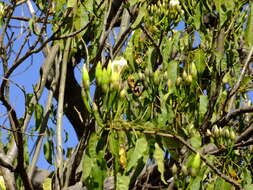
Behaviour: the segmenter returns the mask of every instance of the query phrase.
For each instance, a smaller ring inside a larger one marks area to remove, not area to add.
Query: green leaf
[[[93,13],[93,6],[94,0],[86,0],[85,2],[85,6],[88,12]]]
[[[110,133],[108,138],[110,150],[114,156],[118,157],[119,155],[119,140],[118,140],[116,131],[112,130]]]
[[[161,179],[163,182],[163,183],[167,184],[167,183],[164,178],[164,170],[165,172],[164,163],[164,152],[160,147],[158,144],[159,143],[155,143],[155,149],[153,157],[154,157],[157,163],[158,167],[158,171],[159,171],[161,175]]]
[[[220,189],[225,190],[231,190],[231,184],[227,182],[220,178],[219,177],[217,181],[216,179],[215,188],[214,190],[222,190]]]
[[[35,130],[38,130],[42,122],[43,118],[43,108],[40,104],[36,104],[35,107],[35,111],[34,115],[35,119]]]
[[[193,135],[190,140],[192,146],[196,149],[197,149],[201,148],[202,140],[202,138],[200,134],[198,133],[200,132],[195,131]]]
[[[143,18],[146,14],[146,7],[144,4],[143,6],[139,8],[138,16],[137,17],[134,22],[131,26],[131,28],[135,29],[141,22]]]
[[[251,185],[246,185],[244,189],[245,190],[252,190],[253,188],[253,184],[249,184]]]
[[[243,182],[243,184],[251,184],[252,182],[252,178],[251,173],[248,169],[244,167],[243,169],[242,167],[242,171],[241,178]]]
[[[44,155],[46,160],[47,160],[48,163],[52,165],[53,163],[52,164],[53,156],[53,144],[52,140],[47,140],[44,145],[43,148]]]
[[[94,164],[93,161],[95,159],[91,159],[88,155],[85,155],[83,161],[82,167],[83,171],[83,179],[84,181],[89,177]]]
[[[206,113],[208,104],[208,97],[205,95],[201,95],[200,98],[199,111],[201,116],[202,116]]]
[[[117,183],[116,190],[127,190],[129,189],[130,177],[131,176],[125,176],[117,175]]]
[[[129,161],[127,165],[126,171],[130,171],[132,167],[136,166],[136,165],[138,161],[144,154],[147,149],[148,144],[146,138],[144,137],[140,138],[139,138],[136,143],[134,151],[131,155]]]
[[[248,19],[247,25],[245,33],[245,37],[244,35],[246,43],[249,48],[253,45],[253,40],[252,36],[253,32],[253,3],[251,0],[250,5],[250,9]]]
[[[197,30],[199,30],[201,25],[201,13],[202,15],[201,11],[201,7],[200,0],[196,5],[195,9],[195,13],[194,18],[193,16],[195,26]]]
[[[75,6],[76,0],[68,0],[67,4],[67,8],[73,8]]]
[[[202,74],[204,71],[206,66],[205,59],[205,55],[203,50],[199,49],[197,50],[195,50],[194,53],[194,60],[196,67],[197,70],[199,74]]]
[[[199,190],[200,188],[202,178],[199,176],[196,177],[191,179],[191,181],[187,189],[188,190]]]
[[[98,134],[93,133],[90,138],[89,141],[87,149],[87,152],[90,157],[93,158],[97,157],[97,153],[96,150],[97,144],[99,140],[98,136],[96,135]]]
[[[176,80],[177,80],[177,76],[178,62],[174,60],[173,60],[169,62],[168,65],[167,71],[168,75],[168,79],[171,80],[172,84],[172,90],[171,88],[172,92],[171,90],[172,93],[175,88]]]

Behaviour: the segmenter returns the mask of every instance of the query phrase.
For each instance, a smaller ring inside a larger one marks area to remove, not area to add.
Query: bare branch
[[[59,92],[58,104],[57,115],[56,134],[56,153],[56,162],[57,170],[56,170],[59,175],[55,175],[57,176],[60,176],[60,179],[63,176],[62,171],[63,162],[62,137],[62,122],[64,106],[64,102],[65,86],[66,82],[67,68],[69,51],[71,44],[72,39],[70,38],[68,38],[66,42],[66,45],[64,50],[62,66],[61,70],[61,74]],[[60,189],[61,185],[62,187],[63,182],[59,180],[58,183],[59,184],[55,186]]]

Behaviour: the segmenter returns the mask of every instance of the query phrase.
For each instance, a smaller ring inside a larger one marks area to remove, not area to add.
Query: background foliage
[[[106,189],[243,189],[248,190],[253,188],[252,181],[253,170],[252,159],[253,135],[252,114],[253,108],[249,95],[252,90],[253,16],[253,2],[244,0],[213,0],[121,0],[54,0],[50,1],[38,0],[0,1],[0,13],[1,35],[0,40],[1,68],[1,84],[0,91],[1,109],[6,111],[2,114],[1,132],[8,130],[8,138],[2,138],[0,153],[1,189]],[[21,82],[11,80],[17,69],[25,64],[26,60],[37,54],[43,54],[44,59],[32,61],[34,72],[40,72],[40,76],[31,93],[27,92]],[[63,146],[64,141],[71,141],[72,136],[63,130],[63,114],[68,118],[78,138],[77,145],[73,150]],[[24,100],[23,111],[21,115],[17,113],[10,89],[15,87],[23,93]],[[41,151],[54,170],[50,171],[36,167]],[[16,10],[26,5],[31,16],[16,15]],[[47,102],[42,104],[40,100],[43,92],[47,94]],[[27,143],[36,138],[33,148]],[[24,24],[14,26],[14,20]]]

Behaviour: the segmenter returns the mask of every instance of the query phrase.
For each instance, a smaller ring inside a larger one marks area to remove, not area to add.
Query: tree
[[[252,117],[253,108],[249,95],[252,88],[253,18],[253,1],[239,0],[230,1],[192,0],[115,0],[111,1],[97,0],[60,0],[56,1],[30,0],[0,2],[1,35],[0,40],[1,66],[2,70],[0,92],[1,108],[6,110],[5,114],[1,114],[1,132],[9,131],[7,141],[2,140],[0,151],[1,188],[11,190],[22,189],[126,189],[252,189],[253,162],[252,137],[253,132]],[[33,87],[33,93],[28,93],[18,81],[12,80],[12,75],[34,55],[43,54],[45,60],[33,60],[34,73],[40,72],[39,80]],[[78,145],[69,154],[63,145],[62,119],[65,114],[78,136]],[[11,89],[15,87],[24,94],[24,102],[22,114],[17,114],[17,110]],[[49,163],[54,166],[54,172],[36,167],[41,150]],[[30,16],[14,15],[25,4],[30,12]],[[47,93],[47,102],[43,105],[40,100],[42,93]],[[24,23],[19,30],[15,29],[14,21]],[[30,148],[28,141],[35,137],[34,150]],[[51,128],[47,126],[50,120],[54,122]],[[80,72],[82,77],[75,77]]]

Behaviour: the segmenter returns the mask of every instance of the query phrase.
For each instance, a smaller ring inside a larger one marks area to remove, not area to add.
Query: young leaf
[[[167,183],[164,178],[164,174],[165,170],[164,165],[164,152],[160,147],[157,142],[156,144],[155,142],[155,148],[154,155],[153,155],[158,165],[158,169],[161,175],[161,179],[163,182],[163,183],[167,184]]]

